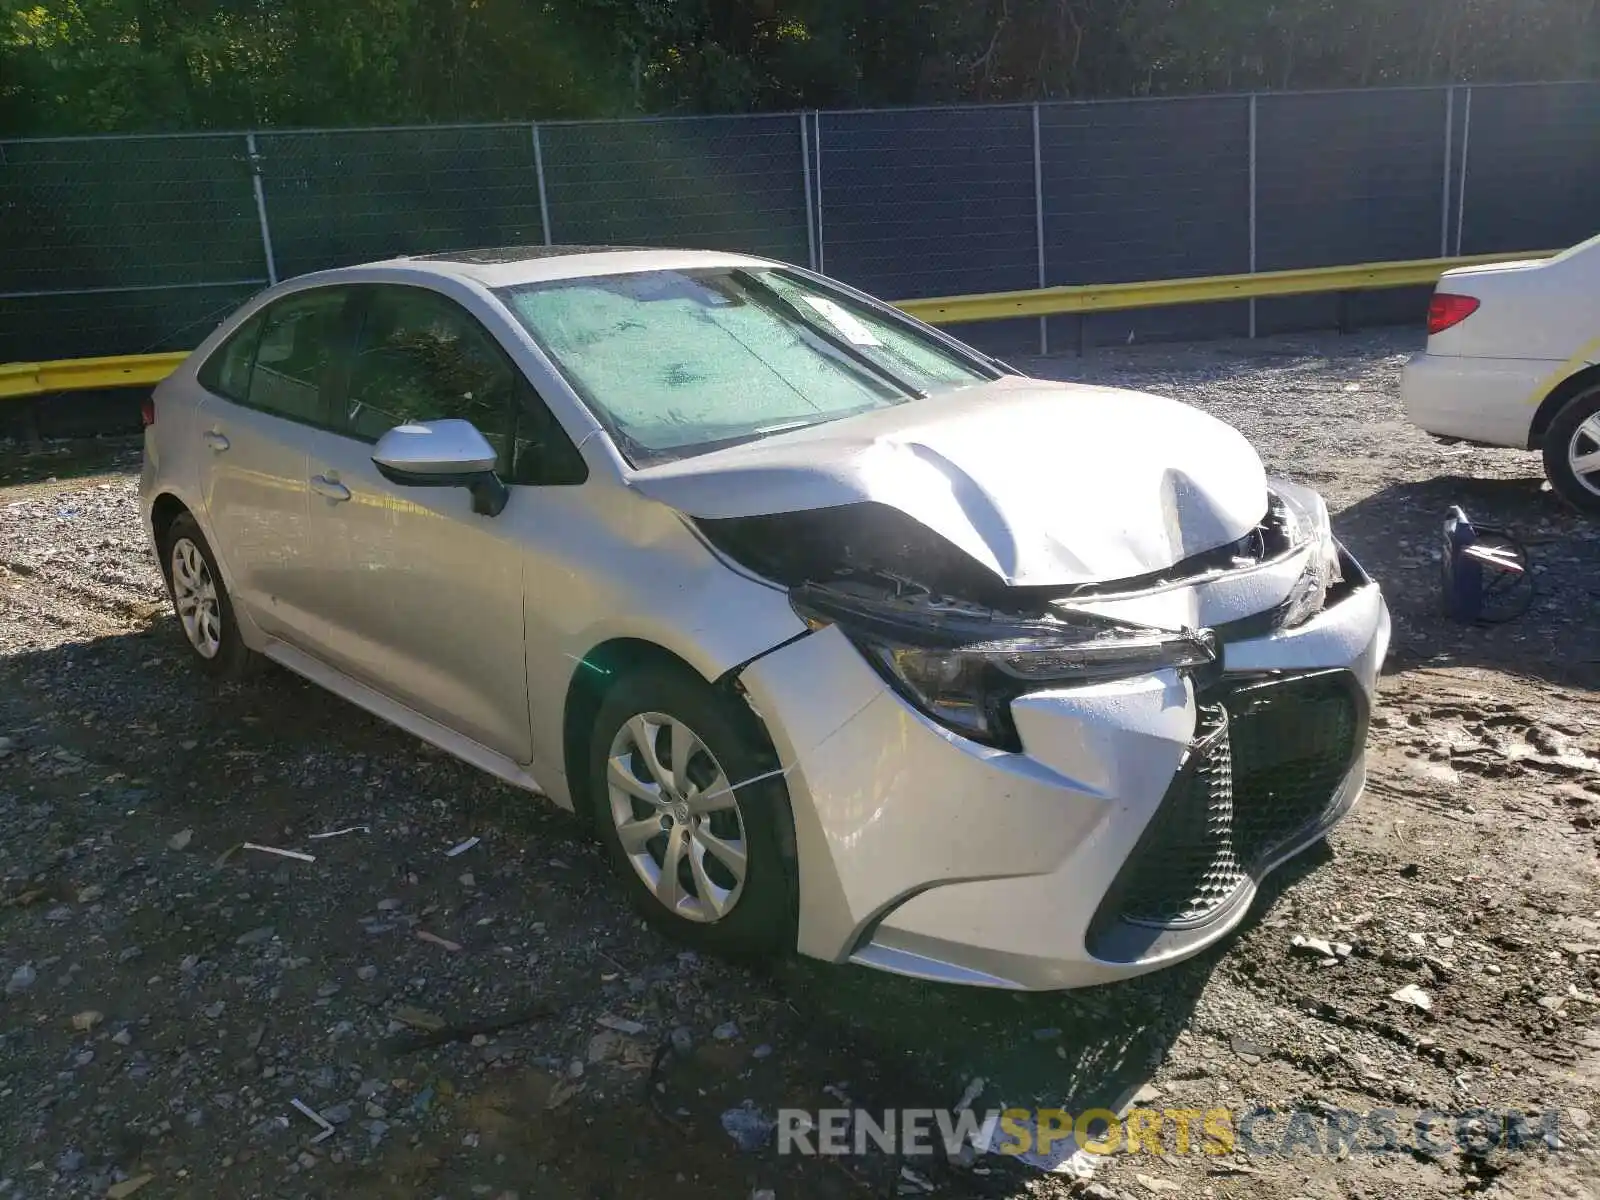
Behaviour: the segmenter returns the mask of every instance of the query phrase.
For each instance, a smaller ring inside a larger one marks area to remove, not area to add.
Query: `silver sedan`
[[[1263,874],[1322,836],[1359,797],[1368,711],[1390,631],[1381,593],[1333,536],[1317,494],[1265,475],[1256,453],[1232,428],[1171,399],[1033,379],[859,292],[801,269],[730,254],[534,247],[404,258],[289,280],[248,302],[159,387],[147,416],[142,511],[197,664],[225,676],[271,659],[494,775],[549,798],[591,822],[641,911],[676,938],[724,954],[798,952],[938,980],[1029,990],[1081,986],[1133,975],[1191,956],[1238,925]]]

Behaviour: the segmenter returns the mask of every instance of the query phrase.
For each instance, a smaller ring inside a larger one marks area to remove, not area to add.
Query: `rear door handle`
[[[322,475],[312,476],[309,482],[311,489],[318,494],[332,501],[339,502],[348,501],[351,497],[351,492],[343,484]]]
[[[230,446],[229,439],[221,433],[213,430],[204,433],[204,439],[209,448],[215,452],[226,451]]]

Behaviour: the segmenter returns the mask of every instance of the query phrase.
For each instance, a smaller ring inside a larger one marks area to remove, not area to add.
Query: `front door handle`
[[[209,448],[215,452],[222,452],[229,449],[230,443],[228,438],[220,432],[213,430],[204,433],[204,439]]]
[[[351,492],[343,484],[322,475],[316,475],[311,478],[309,482],[311,489],[318,494],[330,500],[337,502],[348,501],[351,497]]]

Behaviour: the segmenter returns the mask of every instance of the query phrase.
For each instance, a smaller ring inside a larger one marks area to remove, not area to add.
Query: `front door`
[[[459,417],[471,420],[505,454],[511,453],[511,424],[518,374],[479,323],[452,300],[427,289],[387,285],[364,289],[366,307],[337,421],[339,432],[316,431],[309,450],[309,532],[316,569],[312,603],[319,640],[312,653],[384,694],[521,764],[531,759],[523,615],[523,556],[509,521],[473,514],[466,489],[401,487],[385,481],[371,462],[373,443],[391,428],[411,420]]]

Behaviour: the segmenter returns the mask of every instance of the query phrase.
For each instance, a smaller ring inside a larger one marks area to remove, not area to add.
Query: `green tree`
[[[647,112],[716,112],[1240,90],[1589,77],[1600,74],[1600,0],[1175,0],[0,0],[0,134],[31,134],[608,116]]]

